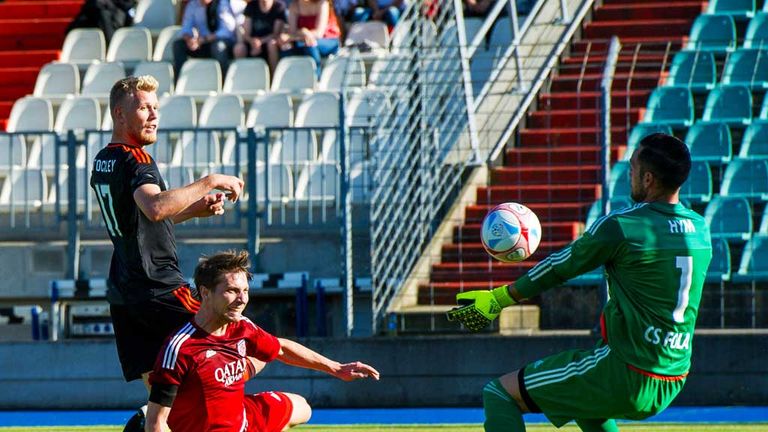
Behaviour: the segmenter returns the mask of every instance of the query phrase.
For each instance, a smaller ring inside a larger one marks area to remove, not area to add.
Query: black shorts
[[[110,309],[116,341],[117,350],[125,381],[140,379],[142,374],[152,370],[158,353],[167,336],[190,320],[199,307],[199,294],[196,289],[187,286],[183,286],[170,293],[141,303],[128,305],[110,305]]]

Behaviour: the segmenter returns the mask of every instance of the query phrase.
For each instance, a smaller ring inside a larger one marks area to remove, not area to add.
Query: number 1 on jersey
[[[110,189],[108,184],[96,184],[97,199],[106,225],[109,232],[112,237],[121,237],[122,235],[118,225],[114,210],[114,204]]]
[[[689,256],[678,256],[676,259],[676,268],[681,269],[680,286],[678,293],[678,300],[677,305],[673,312],[673,320],[677,323],[684,323],[684,314],[689,302],[689,296],[692,280],[692,269],[693,257]]]

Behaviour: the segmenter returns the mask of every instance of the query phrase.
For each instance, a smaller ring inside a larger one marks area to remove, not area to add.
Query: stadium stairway
[[[443,245],[439,263],[432,265],[429,283],[419,284],[415,313],[398,321],[399,331],[424,331],[417,326],[429,323],[432,331],[458,331],[455,324],[445,322],[440,311],[455,303],[455,294],[466,290],[491,288],[514,280],[550,253],[564,246],[581,234],[589,208],[600,195],[601,172],[599,88],[610,39],[614,35],[620,38],[622,45],[612,91],[612,160],[623,157],[629,129],[640,120],[649,95],[662,79],[672,57],[682,46],[696,17],[706,9],[706,2],[665,0],[607,0],[594,11],[592,20],[583,26],[581,39],[572,42],[569,56],[565,56],[551,78],[549,89],[539,93],[537,107],[530,112],[518,131],[518,146],[507,150],[504,165],[491,169],[489,185],[477,188],[477,202],[464,208],[464,224],[454,229],[452,242]],[[480,222],[490,208],[504,201],[522,202],[536,212],[542,224],[542,243],[537,252],[524,263],[508,264],[490,259],[483,249],[479,239]],[[538,328],[538,312],[521,312],[512,324],[520,330],[525,326]],[[432,314],[428,321],[417,317],[419,310]],[[536,308],[536,299],[520,308]]]
[[[37,74],[44,64],[58,59],[65,35],[65,29],[80,9],[84,0],[0,0],[0,130],[4,130],[13,104],[15,100],[33,92]]]

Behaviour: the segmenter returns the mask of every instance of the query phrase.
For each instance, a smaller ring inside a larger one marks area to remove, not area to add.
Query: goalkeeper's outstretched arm
[[[503,308],[518,303],[524,299],[533,297],[552,287],[557,286],[574,277],[592,270],[610,260],[623,240],[623,235],[616,221],[612,218],[608,217],[593,226],[581,237],[563,249],[541,261],[512,285],[505,285],[489,290],[470,291],[457,294],[456,298],[459,306],[448,312],[448,320],[461,322],[464,326],[473,331],[480,331],[497,318]]]

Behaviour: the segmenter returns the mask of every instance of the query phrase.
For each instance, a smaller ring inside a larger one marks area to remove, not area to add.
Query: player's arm
[[[229,192],[228,198],[234,203],[242,192],[243,181],[236,177],[218,174],[212,174],[180,188],[162,191],[156,183],[145,183],[136,188],[133,195],[137,205],[148,219],[155,222],[171,218],[177,223],[196,216],[211,215],[211,211],[215,212],[219,210],[218,204],[223,204],[222,197],[216,197],[217,194],[207,194],[210,190],[217,189]]]
[[[145,432],[165,432],[169,430],[167,423],[167,419],[170,413],[171,408],[150,401],[147,406],[147,414],[145,422]]]
[[[282,362],[290,365],[324,372],[342,380],[347,381],[364,378],[369,378],[379,379],[379,372],[371,366],[360,362],[342,363],[332,360],[296,342],[286,339],[278,338],[281,348],[277,358]]]
[[[619,225],[614,218],[607,218],[599,224],[594,225],[579,238],[563,249],[550,255],[535,266],[512,285],[503,285],[492,290],[467,291],[456,296],[459,306],[448,312],[448,319],[459,321],[472,331],[481,330],[497,317],[503,308],[517,303],[524,299],[535,296],[548,289],[559,285],[572,278],[592,270],[605,263],[614,256],[621,246],[623,238]]]

